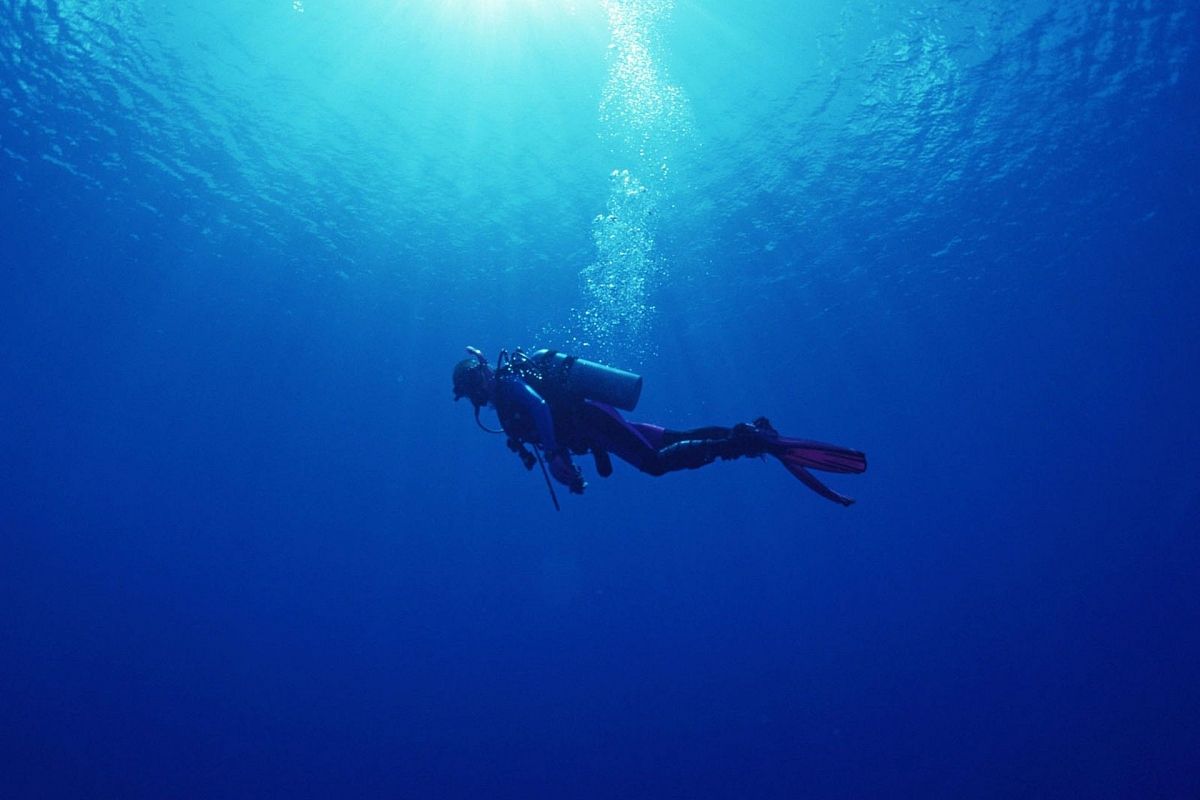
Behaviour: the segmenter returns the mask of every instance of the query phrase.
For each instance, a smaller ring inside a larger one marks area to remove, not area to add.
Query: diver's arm
[[[554,432],[553,421],[548,402],[526,382],[517,378],[505,378],[500,380],[499,391],[503,396],[503,400],[522,415],[533,421],[538,434],[540,444],[547,453],[554,453],[559,449]]]
[[[546,454],[550,470],[556,480],[569,487],[572,493],[582,493],[585,485],[579,469],[572,464],[569,450],[564,447],[560,447],[555,436],[553,420],[549,405],[541,395],[524,381],[517,378],[501,379],[498,391],[502,393],[504,402],[512,404],[522,415],[532,420],[537,431],[541,446]]]

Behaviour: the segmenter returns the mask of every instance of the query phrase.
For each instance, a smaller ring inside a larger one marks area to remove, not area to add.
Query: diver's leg
[[[671,431],[649,424],[628,422],[613,408],[604,404],[588,401],[583,412],[583,418],[589,440],[593,446],[609,451],[641,471],[656,476],[673,471],[699,468],[718,458],[733,458],[750,454],[745,440],[729,435],[731,429],[714,427],[685,432]],[[709,438],[682,438],[691,435]],[[755,454],[762,454],[759,446]]]
[[[855,501],[830,489],[808,472],[807,467],[839,472],[863,472],[866,467],[865,455],[857,451],[818,442],[781,437],[764,417],[751,424],[741,423],[731,428],[712,426],[684,431],[670,430],[646,423],[630,423],[611,407],[589,401],[587,414],[589,433],[597,444],[644,472],[655,476],[679,470],[700,468],[720,458],[726,460],[770,454],[779,459],[790,473],[816,493],[842,505],[849,505]]]
[[[808,468],[844,473],[860,473],[866,470],[866,456],[859,451],[815,441],[781,437],[766,418],[759,418],[752,424],[740,424],[731,428],[705,428],[684,432],[664,431],[663,440],[676,439],[676,441],[660,450],[658,468],[665,472],[680,469],[691,469],[703,466],[719,458],[728,459],[769,454],[777,458],[791,474],[819,495],[844,506],[853,504],[854,500],[831,489],[809,472]]]
[[[702,467],[719,458],[733,459],[745,456],[759,456],[767,452],[770,444],[753,425],[740,424],[734,427],[710,426],[688,430],[673,430],[647,423],[626,421],[613,407],[588,400],[585,416],[589,437],[601,447],[612,452],[641,471],[657,476],[669,472]]]
[[[673,471],[681,469],[694,469],[708,464],[717,459],[731,460],[743,457],[756,457],[771,452],[772,443],[752,425],[740,424],[731,428],[713,426],[674,433],[676,440],[659,451],[659,457],[663,471]]]
[[[675,471],[702,467],[719,458],[730,459],[748,455],[760,455],[764,452],[762,440],[755,436],[744,436],[745,431],[753,432],[752,426],[739,426],[735,429],[714,426],[686,431],[674,431],[646,423],[627,422],[614,408],[588,400],[584,414],[589,438],[596,446],[611,452],[645,473],[656,476]]]
[[[688,430],[673,430],[663,429],[662,434],[662,442],[660,447],[665,447],[683,441],[693,441],[709,439],[726,439],[732,434],[733,428],[720,426],[707,426]]]
[[[654,474],[662,474],[654,470],[663,429],[656,426],[639,423],[631,423],[624,419],[618,411],[610,406],[592,401],[586,401],[582,416],[588,440],[592,447],[610,452],[640,470]]]

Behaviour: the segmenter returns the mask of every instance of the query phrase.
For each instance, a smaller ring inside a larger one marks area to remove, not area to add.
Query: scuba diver
[[[679,470],[700,468],[716,460],[771,455],[811,490],[846,507],[855,501],[832,490],[809,472],[809,468],[836,473],[863,473],[866,468],[866,456],[859,451],[813,441],[781,437],[765,417],[728,427],[713,426],[681,431],[624,419],[617,409],[633,410],[641,393],[641,376],[544,348],[533,353],[501,351],[494,369],[479,349],[467,347],[470,357],[457,363],[453,372],[454,400],[467,397],[473,405],[476,423],[487,432],[507,434],[508,447],[519,455],[527,470],[540,463],[555,507],[559,507],[549,475],[575,494],[582,494],[586,485],[571,456],[592,453],[597,473],[604,478],[612,473],[611,453],[645,473],[656,476]],[[502,430],[489,429],[478,417],[481,407],[495,407]]]

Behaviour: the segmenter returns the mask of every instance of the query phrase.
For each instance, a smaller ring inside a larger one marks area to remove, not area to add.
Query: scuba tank
[[[564,387],[569,393],[628,411],[634,411],[640,397],[643,381],[640,375],[581,358],[546,349],[540,349],[530,355],[531,360],[545,364],[547,368],[561,375]]]

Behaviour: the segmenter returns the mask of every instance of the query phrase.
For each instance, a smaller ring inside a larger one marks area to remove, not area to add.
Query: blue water
[[[1199,9],[1185,0],[727,4],[708,0],[383,0],[178,3],[0,0],[0,797],[1200,798],[1200,170]],[[451,401],[450,370],[465,347],[559,346],[643,373],[647,383],[635,418],[684,428],[769,415],[780,431],[865,449],[871,470],[829,482],[860,502],[846,510],[811,494],[775,464],[740,461],[652,479],[621,463],[554,510],[543,483]]]

